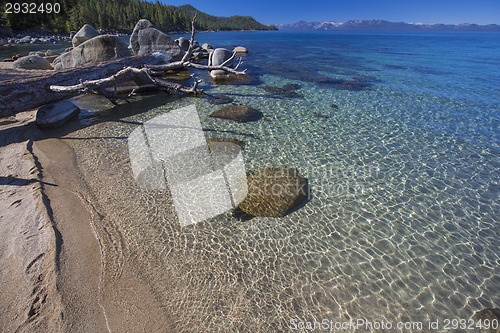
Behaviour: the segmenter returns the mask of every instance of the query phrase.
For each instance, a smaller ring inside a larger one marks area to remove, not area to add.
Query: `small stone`
[[[248,51],[245,47],[241,46],[240,46],[233,48],[233,52],[240,54],[247,54],[248,52]]]
[[[15,68],[22,69],[35,70],[39,69],[44,70],[51,70],[53,69],[50,63],[45,59],[38,55],[31,55],[24,57],[20,58],[15,61],[14,60],[13,67]]]
[[[37,111],[36,118],[36,124],[39,128],[44,129],[49,129],[56,128],[61,126],[72,118],[79,114],[80,110],[75,104],[70,101],[66,100],[48,104],[42,107]]]
[[[210,150],[210,143],[215,142],[227,142],[232,143],[237,145],[243,150],[244,150],[245,144],[245,142],[234,138],[228,138],[212,137],[214,138],[209,138],[206,140]]]
[[[289,91],[294,90],[300,89],[302,86],[299,84],[287,84],[283,86],[282,89],[289,90]]]
[[[213,46],[207,43],[205,43],[202,45],[202,49],[204,49],[208,51],[210,49],[214,50],[213,49],[215,48],[211,47]]]

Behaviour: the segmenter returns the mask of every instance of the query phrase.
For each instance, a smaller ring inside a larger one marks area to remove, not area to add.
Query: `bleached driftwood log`
[[[141,67],[148,63],[158,63],[158,57],[151,55],[145,55],[126,58],[105,62],[94,65],[64,70],[41,76],[27,77],[4,81],[0,82],[0,117],[9,116],[24,111],[36,108],[42,105],[77,95],[81,93],[77,91],[67,91],[63,93],[58,93],[51,91],[49,87],[54,84],[63,85],[73,85],[77,84],[82,80],[93,80],[103,77],[109,76],[119,71],[128,66]]]

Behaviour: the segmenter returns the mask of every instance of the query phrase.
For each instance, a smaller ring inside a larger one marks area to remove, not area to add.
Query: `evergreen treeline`
[[[5,25],[15,31],[19,31],[34,28],[41,28],[58,33],[68,33],[72,30],[77,30],[87,23],[98,29],[117,31],[131,31],[138,20],[142,18],[150,20],[153,24],[162,29],[168,31],[190,30],[190,23],[194,14],[198,12],[197,21],[197,30],[276,30],[275,27],[263,25],[251,17],[245,16],[217,17],[199,11],[189,5],[179,7],[164,5],[157,1],[155,3],[143,0],[22,0],[36,3],[38,8],[39,4],[51,1],[60,3],[61,9],[59,13],[49,13],[24,14],[6,13],[6,4],[2,5],[2,15],[0,19],[0,24]]]
[[[40,28],[58,33],[62,33],[71,30],[70,14],[80,0],[7,0],[2,2],[0,9],[0,24],[9,28],[15,32],[35,28]],[[60,4],[58,8],[53,5],[56,3]],[[16,8],[20,11],[17,14],[15,6],[20,6]],[[55,12],[54,8],[58,9],[58,12]],[[49,7],[51,10],[50,14],[48,11]],[[27,10],[29,13],[22,13]],[[26,2],[28,6],[23,5]],[[50,7],[46,6],[50,3]],[[7,13],[9,9],[11,13]]]

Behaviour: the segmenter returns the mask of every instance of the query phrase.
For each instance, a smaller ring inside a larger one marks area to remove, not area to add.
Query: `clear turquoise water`
[[[292,326],[291,320],[340,322],[361,319],[372,321],[418,321],[427,324],[430,320],[465,319],[484,307],[500,307],[500,228],[500,33],[306,33],[282,32],[198,33],[197,41],[223,47],[232,44],[247,46],[250,52],[243,63],[254,79],[249,85],[213,85],[204,72],[202,86],[208,93],[230,95],[236,103],[260,109],[266,117],[258,122],[242,124],[208,117],[217,107],[203,99],[156,96],[97,115],[82,113],[92,125],[68,135],[89,140],[67,140],[74,148],[94,201],[100,202],[104,224],[120,243],[114,247],[123,248],[122,260],[137,269],[159,299],[179,331],[288,331]],[[313,196],[308,203],[283,218],[258,218],[238,222],[229,213],[181,230],[172,216],[172,203],[165,194],[142,190],[132,180],[125,138],[140,124],[163,113],[194,102],[207,135],[235,138],[245,141],[244,159],[247,168],[283,165],[296,168],[309,179]],[[298,99],[282,97],[267,93],[261,86],[282,86],[289,83],[300,84]]]

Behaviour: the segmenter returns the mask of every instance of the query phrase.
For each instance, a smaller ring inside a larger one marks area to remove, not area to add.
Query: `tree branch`
[[[183,63],[187,61],[191,58],[194,46],[194,42],[195,30],[195,23],[197,15],[198,14],[195,14],[192,20],[191,25],[191,36],[189,45],[188,49],[185,54],[181,60],[182,64]]]

